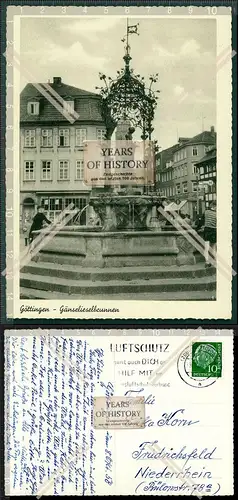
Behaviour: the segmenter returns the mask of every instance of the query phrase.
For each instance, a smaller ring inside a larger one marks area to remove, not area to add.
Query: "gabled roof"
[[[57,84],[53,83],[38,83],[36,84],[45,88],[50,87],[61,96],[66,96],[64,97],[70,96],[74,97],[87,96],[95,96],[99,97],[99,94],[90,92],[61,82],[61,83]],[[29,97],[27,98],[34,97],[42,97],[41,93],[36,87],[33,83],[28,83],[24,88],[21,93],[21,97]]]
[[[35,84],[45,91],[51,98],[55,99],[54,92],[64,99],[74,100],[74,109],[79,116],[76,122],[104,122],[101,110],[101,96],[97,94],[62,83],[59,84],[50,83],[46,84]],[[33,83],[28,83],[21,93],[20,98],[20,123],[35,123],[68,122],[67,118],[62,114],[46,96],[42,94],[38,88]],[[27,104],[31,99],[40,101],[40,115],[29,115],[27,111]],[[52,94],[49,90],[49,87],[52,88]]]
[[[198,144],[205,143],[214,144],[216,139],[216,137],[213,132],[209,131],[203,131],[203,132],[195,136],[188,141],[188,144]]]
[[[175,151],[177,151],[189,145],[205,144],[210,145],[215,144],[216,140],[216,135],[214,132],[210,131],[204,131],[189,139],[188,140],[187,142],[183,142],[182,144],[177,144],[177,147]]]

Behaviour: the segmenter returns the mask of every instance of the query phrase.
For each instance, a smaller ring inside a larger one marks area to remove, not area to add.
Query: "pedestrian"
[[[27,215],[26,215],[24,220],[23,229],[24,236],[25,246],[28,246],[29,240],[29,233],[31,226],[31,220],[29,216]]]
[[[210,267],[212,265],[210,261],[212,257],[215,258],[216,246],[216,220],[217,216],[216,211],[216,201],[212,201],[210,204],[208,209],[206,209],[198,224],[196,229],[198,230],[202,227],[204,227],[204,236],[205,246],[204,250],[205,264],[206,267]],[[208,254],[210,250],[212,250],[212,254]]]
[[[184,221],[189,225],[191,225],[191,219],[189,215],[190,214],[185,214]]]
[[[45,223],[49,225],[51,224],[51,220],[50,222],[46,217],[44,213],[44,209],[42,207],[38,206],[37,208],[37,212],[33,219],[29,234],[29,238],[30,244],[33,240],[33,233],[34,231],[38,231],[42,229],[43,229],[44,222]]]
[[[202,226],[201,222],[202,220],[202,215],[198,214],[193,224],[193,228],[198,231]]]

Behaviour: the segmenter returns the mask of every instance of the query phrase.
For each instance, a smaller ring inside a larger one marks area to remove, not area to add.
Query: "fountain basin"
[[[107,193],[100,196],[90,197],[89,204],[100,219],[103,231],[144,231],[149,229],[151,219],[157,218],[157,207],[163,206],[163,198],[155,194],[147,195],[142,194],[138,195],[129,194],[126,192],[122,194]]]
[[[79,230],[79,226],[69,226],[58,231],[50,241],[49,240],[33,260],[40,261],[57,262],[60,264],[73,264],[84,267],[96,267],[101,268],[108,267],[147,266],[163,266],[193,264],[195,261],[193,252],[194,248],[192,244],[188,243],[186,237],[187,231],[180,232],[174,231],[162,231],[158,232],[146,231],[128,231],[106,232],[98,231],[98,228]],[[35,236],[40,233],[35,231]]]

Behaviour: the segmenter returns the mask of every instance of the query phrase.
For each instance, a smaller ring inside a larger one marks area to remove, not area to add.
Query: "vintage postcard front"
[[[124,7],[116,6],[110,7],[44,6],[8,6],[7,11],[7,88],[6,172],[7,196],[6,269],[3,273],[6,280],[7,318],[75,318],[86,319],[109,318],[171,318],[231,319],[232,281],[237,272],[232,269],[232,76],[232,12],[230,6]]]
[[[5,399],[6,423],[5,446],[5,494],[12,496],[23,495],[40,497],[44,495],[193,495],[197,497],[233,494],[233,332],[211,330],[143,331],[143,338],[137,330],[125,331],[91,330],[40,330],[5,331]]]

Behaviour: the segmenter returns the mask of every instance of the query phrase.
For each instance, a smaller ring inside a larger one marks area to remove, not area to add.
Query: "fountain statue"
[[[39,261],[43,260],[87,268],[103,268],[153,266],[187,264],[194,262],[193,250],[192,246],[186,250],[186,255],[180,257],[182,246],[177,245],[178,231],[164,231],[161,228],[159,208],[164,205],[164,199],[156,191],[154,175],[153,181],[144,185],[139,185],[136,181],[129,184],[120,181],[103,187],[93,186],[88,207],[90,211],[89,225],[82,227],[74,219],[74,225],[62,228],[55,235],[44,247],[34,259]],[[156,141],[152,141],[153,125],[154,116],[158,97],[152,87],[158,80],[158,74],[151,76],[149,87],[145,85],[144,78],[134,74],[133,70],[130,66],[131,59],[129,41],[129,35],[135,33],[138,28],[137,24],[133,28],[127,24],[126,42],[124,60],[124,68],[118,72],[118,76],[115,80],[107,79],[104,74],[100,74],[100,79],[104,82],[104,86],[99,88],[101,97],[102,111],[106,127],[105,140],[112,141],[112,134],[116,131],[116,141],[129,141],[133,143],[133,134],[140,129],[142,145],[145,145],[147,140],[153,143],[153,148],[148,152],[144,146],[144,156],[152,154],[154,160],[157,149]],[[180,243],[183,236],[180,231]]]
[[[110,188],[104,193],[97,194],[96,192],[91,195],[89,204],[97,215],[101,222],[102,231],[132,231],[161,230],[160,223],[158,216],[157,208],[163,204],[161,197],[154,192],[146,194],[142,192],[143,187],[130,185],[125,186],[118,184]],[[130,121],[128,120],[120,120],[116,129],[116,141],[128,140],[130,145],[132,144],[132,135],[135,129],[131,125]]]

